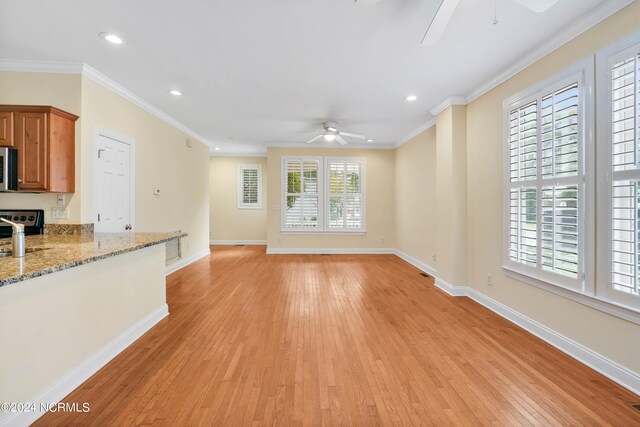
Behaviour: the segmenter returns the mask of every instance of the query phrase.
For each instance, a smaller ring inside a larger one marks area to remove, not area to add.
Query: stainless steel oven
[[[9,191],[18,191],[18,152],[16,149],[7,147],[0,147],[0,191],[4,192]]]

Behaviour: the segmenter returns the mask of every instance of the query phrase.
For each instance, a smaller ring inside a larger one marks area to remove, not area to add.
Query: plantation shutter
[[[579,270],[578,261],[579,231],[579,186],[582,180],[578,173],[579,167],[578,157],[580,149],[579,138],[579,89],[577,81],[542,97],[541,126],[541,149],[542,153],[541,172],[542,177],[541,200],[541,218],[542,226],[541,243],[542,269],[577,279]]]
[[[537,266],[537,194],[536,181],[537,177],[538,113],[537,101],[533,101],[510,112],[509,117],[510,186],[509,196],[510,204],[510,213],[509,256],[512,261],[526,265]]]
[[[311,230],[320,228],[320,190],[319,186],[320,166],[319,160],[302,158],[300,159],[286,159],[284,162],[284,180],[283,185],[285,186],[284,199],[284,206],[285,212],[283,222],[283,228],[293,230]]]
[[[261,169],[261,165],[239,165],[239,179],[238,183],[239,187],[238,192],[239,201],[238,206],[240,208],[262,208]]]
[[[580,246],[581,238],[580,209],[583,190],[583,166],[580,158],[584,144],[581,130],[580,79],[577,77],[565,80],[515,104],[508,111],[508,155],[509,175],[507,199],[509,220],[507,250],[507,257],[510,262],[528,269],[530,274],[573,288],[581,287],[581,261]]]
[[[623,302],[634,301],[638,305],[640,268],[640,155],[639,151],[640,139],[639,109],[640,95],[640,46],[636,45],[631,51],[609,65],[610,116],[608,117],[610,128],[610,199],[609,203],[610,223],[609,242],[610,254],[610,287],[614,292],[613,299],[623,298]]]
[[[356,231],[364,229],[364,193],[363,189],[364,161],[356,159],[338,159],[328,158],[326,164],[328,183],[328,203],[327,222],[326,229],[334,231]]]

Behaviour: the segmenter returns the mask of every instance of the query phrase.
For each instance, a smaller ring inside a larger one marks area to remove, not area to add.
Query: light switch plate
[[[52,209],[52,219],[69,219],[69,210],[63,207],[55,207],[53,208]]]

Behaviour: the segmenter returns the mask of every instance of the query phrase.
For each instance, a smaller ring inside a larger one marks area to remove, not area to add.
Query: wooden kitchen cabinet
[[[12,138],[6,137],[18,151],[18,165],[19,191],[30,192],[50,192],[71,193],[75,192],[75,122],[79,117],[51,106],[18,106],[0,105],[0,145],[4,144],[3,135],[3,123],[9,123],[9,118],[3,121],[2,117],[10,117],[13,129]],[[10,146],[8,141],[4,146]]]
[[[0,114],[0,147],[15,147],[14,130],[14,113],[9,111],[2,111]]]

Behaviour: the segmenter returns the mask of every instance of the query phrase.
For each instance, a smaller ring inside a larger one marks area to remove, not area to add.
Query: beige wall
[[[0,72],[0,104],[17,105],[52,105],[81,117],[81,79],[80,75],[37,73],[9,72]],[[51,210],[56,204],[56,194],[0,193],[0,209],[17,208],[44,209],[45,213],[45,222],[50,223],[79,223],[81,216],[81,206],[79,194],[80,186],[79,180],[76,180],[76,193],[66,195],[66,201],[69,212],[69,220],[51,220]],[[81,119],[76,122],[76,174],[80,174],[80,135]]]
[[[454,286],[466,286],[468,280],[467,273],[467,193],[466,152],[466,106],[452,106],[437,114],[436,133],[436,245],[437,263],[436,267],[438,278]]]
[[[503,228],[503,127],[502,104],[503,100],[552,75],[630,33],[639,30],[640,2],[635,2],[623,10],[552,53],[470,104],[467,109],[469,236],[469,285],[492,298],[636,372],[640,372],[640,326],[506,277],[502,268]],[[493,274],[493,286],[487,286],[487,274]]]
[[[93,147],[95,129],[100,128],[135,140],[136,178],[136,231],[173,231],[179,229],[188,232],[189,236],[182,241],[184,258],[207,250],[209,232],[208,147],[194,140],[190,149],[185,142],[187,135],[109,90],[89,79],[78,75],[16,72],[0,72],[0,103],[26,105],[52,105],[80,116],[76,126],[76,193],[67,195],[69,220],[51,220],[51,210],[56,204],[56,194],[0,193],[0,208],[38,208],[45,209],[45,222],[93,223]],[[161,188],[161,196],[154,196],[151,189],[156,186]]]
[[[436,128],[433,126],[399,147],[395,154],[395,233],[396,249],[435,269],[436,265],[433,257],[436,253],[436,205],[435,201],[436,175]]]
[[[267,241],[267,181],[266,177],[267,169],[267,157],[211,157],[210,162],[209,182],[210,192],[210,239],[218,241]],[[242,164],[258,164],[262,166],[262,209],[238,209],[238,167]]]
[[[394,183],[395,179],[394,150],[356,149],[294,148],[269,148],[267,156],[268,204],[281,204],[281,157],[292,155],[327,156],[348,156],[365,158],[366,164],[366,194],[366,235],[317,234],[309,235],[281,233],[280,210],[274,211],[270,207],[267,211],[267,239],[269,248],[393,248],[395,244],[394,239],[395,232],[394,227]]]
[[[93,222],[93,154],[94,132],[98,128],[133,139],[135,144],[136,184],[135,200],[136,231],[167,231],[182,230],[190,234],[182,240],[182,257],[188,257],[208,250],[209,222],[209,163],[208,146],[193,140],[191,148],[186,145],[187,135],[88,78],[82,77],[81,137],[82,141],[82,222]],[[160,196],[153,195],[153,187],[160,187]]]

